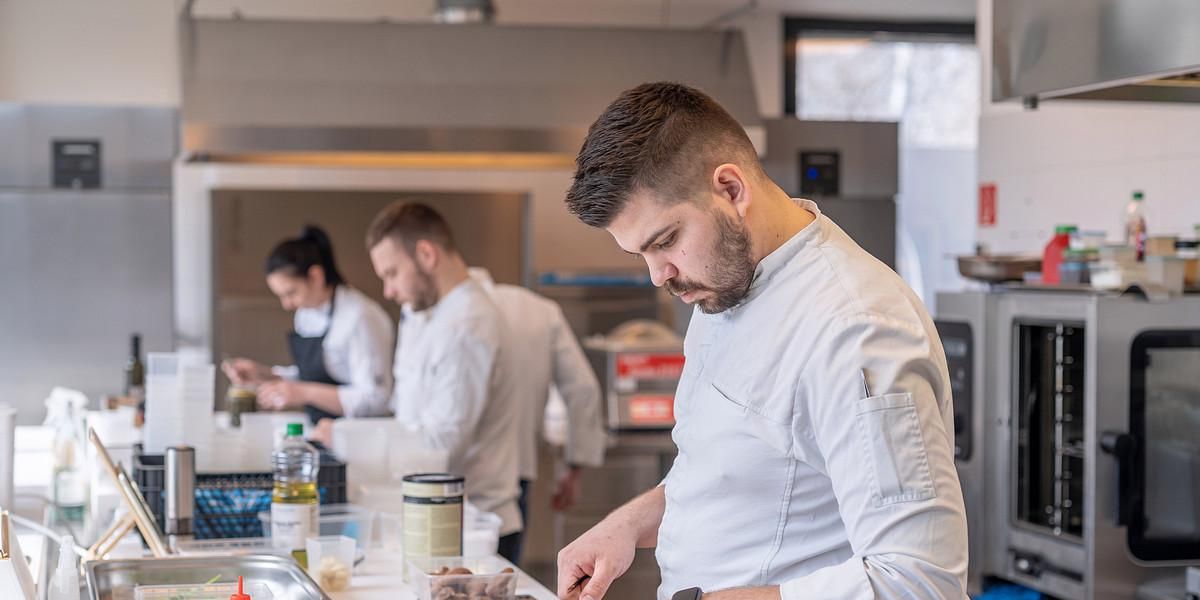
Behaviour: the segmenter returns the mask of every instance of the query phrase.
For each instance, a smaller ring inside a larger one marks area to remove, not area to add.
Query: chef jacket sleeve
[[[889,317],[866,313],[830,323],[818,334],[826,351],[810,360],[804,368],[796,396],[795,440],[807,439],[831,481],[853,553],[851,559],[784,583],[781,587],[782,600],[818,597],[838,599],[899,598],[966,598],[967,540],[965,512],[953,457],[952,406],[941,346],[931,341],[923,326]]]
[[[605,453],[606,439],[601,413],[601,396],[599,382],[583,351],[559,308],[556,304],[552,309],[553,351],[553,382],[566,404],[568,419],[568,433],[566,442],[565,457],[568,464],[593,467],[602,465]]]

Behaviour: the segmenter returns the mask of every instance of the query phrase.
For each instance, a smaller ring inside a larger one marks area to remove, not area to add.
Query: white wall
[[[978,228],[978,239],[995,252],[1038,252],[1051,237],[1055,223],[1075,223],[1083,229],[1106,230],[1112,239],[1120,239],[1122,208],[1134,189],[1145,190],[1148,227],[1151,234],[1190,234],[1194,223],[1200,223],[1200,191],[1196,187],[1196,173],[1200,173],[1200,106],[1147,103],[1128,103],[1046,100],[1034,111],[1025,111],[1016,102],[990,103],[990,17],[992,0],[981,0],[978,6],[978,34],[987,75],[983,77],[984,97],[979,136],[979,181],[997,184],[997,226]]]
[[[919,295],[931,311],[936,311],[936,291],[960,286],[956,263],[950,256],[973,253],[975,234],[972,226],[975,222],[974,207],[969,201],[976,182],[976,150],[972,148],[926,148],[902,146],[899,155],[900,192],[897,199],[897,269]]]
[[[178,101],[175,0],[0,0],[0,101],[81,104],[123,104],[176,105]]]

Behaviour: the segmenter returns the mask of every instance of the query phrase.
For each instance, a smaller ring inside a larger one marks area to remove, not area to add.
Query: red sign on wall
[[[618,378],[645,379],[677,379],[681,376],[684,364],[684,355],[677,353],[645,353],[643,354],[619,354],[616,359],[616,369]]]
[[[996,225],[997,204],[997,187],[995,183],[981,183],[979,187],[978,225],[982,227],[990,227]]]
[[[629,398],[630,421],[634,424],[643,425],[663,424],[669,425],[674,423],[673,408],[674,398],[670,395],[636,395]]]

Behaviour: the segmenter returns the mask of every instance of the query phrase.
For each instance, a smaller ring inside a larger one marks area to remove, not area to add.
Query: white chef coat
[[[318,337],[325,334],[322,349],[326,370],[332,379],[345,383],[338,387],[338,397],[346,417],[361,417],[382,416],[387,414],[392,384],[391,364],[394,345],[394,326],[392,320],[380,305],[358,290],[344,284],[336,286],[334,294],[334,309],[331,316],[329,302],[315,308],[299,308],[294,315],[294,329],[301,337]],[[292,379],[298,378],[298,370],[292,366],[273,369],[277,374]]]
[[[565,404],[568,418],[565,458],[569,464],[595,467],[603,464],[606,438],[601,412],[599,382],[557,303],[523,287],[495,283],[486,269],[471,268],[471,277],[487,291],[507,322],[513,351],[508,354],[515,362],[517,404],[521,412],[519,447],[520,451],[519,474],[522,480],[536,480],[538,467],[537,452],[538,440],[543,432],[546,408],[552,385],[557,389]]]
[[[431,308],[416,313],[405,306],[399,330],[394,369],[393,407],[396,419],[413,430],[431,449],[447,451],[450,471],[465,477],[466,492],[471,502],[483,510],[496,513],[502,518],[502,536],[522,530],[518,505],[518,413],[513,392],[513,373],[506,367],[508,331],[501,315],[484,290],[469,278],[452,289]]]
[[[666,510],[659,532],[657,556],[662,572],[661,600],[691,585],[708,589],[781,584],[782,600],[874,598],[966,598],[967,538],[964,506],[954,464],[950,384],[943,350],[931,320],[916,296],[894,272],[864,251],[808,200],[797,201],[818,218],[759,263],[748,297],[739,306],[714,316],[695,311],[685,341],[685,367],[676,397],[674,439],[680,451],[665,481]],[[863,369],[871,394],[864,392]]]

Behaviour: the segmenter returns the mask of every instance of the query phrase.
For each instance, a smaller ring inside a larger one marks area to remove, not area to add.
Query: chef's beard
[[[711,283],[703,285],[687,280],[672,279],[666,282],[665,286],[669,292],[677,296],[693,291],[705,291],[711,293],[711,297],[700,300],[696,303],[700,310],[707,314],[716,314],[737,306],[747,296],[756,268],[751,253],[751,246],[748,233],[743,225],[723,213],[715,211],[714,216],[717,228],[717,236],[710,254],[714,262],[707,267]]]
[[[436,304],[440,299],[437,288],[431,273],[422,270],[418,267],[416,275],[416,281],[414,287],[413,298],[410,303],[411,309],[415,312],[423,311],[430,308]]]

